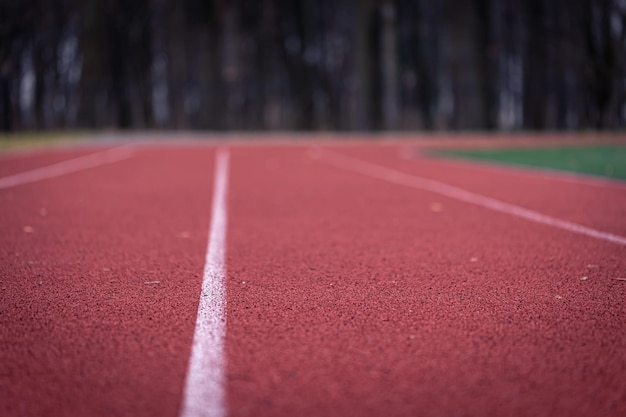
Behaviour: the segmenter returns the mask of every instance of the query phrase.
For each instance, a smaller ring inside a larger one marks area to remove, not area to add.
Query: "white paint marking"
[[[129,158],[132,154],[126,145],[105,151],[95,153],[64,161],[36,169],[0,178],[0,189],[4,189],[39,181],[49,179],[103,165],[109,164]]]
[[[209,239],[204,270],[201,294],[198,309],[191,356],[187,376],[181,413],[181,417],[224,417],[227,413],[225,401],[225,370],[224,345],[226,317],[225,282],[226,274],[225,255],[227,216],[227,204],[226,200],[228,177],[229,154],[227,150],[219,149],[216,154],[212,216],[209,232]]]
[[[531,221],[618,244],[626,246],[626,237],[621,236],[601,231],[559,219],[512,204],[478,194],[434,180],[407,174],[392,169],[326,150],[314,150],[311,156],[332,166],[389,182],[435,193],[461,201],[518,217]]]

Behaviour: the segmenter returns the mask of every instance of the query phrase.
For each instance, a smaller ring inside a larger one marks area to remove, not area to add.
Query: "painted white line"
[[[99,166],[114,163],[131,157],[132,153],[127,146],[121,146],[112,149],[83,156],[24,172],[0,178],[0,189],[4,189],[53,178]]]
[[[226,363],[224,355],[224,344],[226,321],[225,304],[225,283],[226,273],[225,256],[227,217],[227,195],[229,154],[227,150],[219,149],[216,154],[212,216],[209,232],[209,239],[205,263],[202,286],[197,315],[191,355],[184,392],[184,397],[180,417],[224,417],[227,413],[225,398],[225,373]]]
[[[518,217],[531,221],[618,244],[626,246],[626,237],[616,235],[555,218],[538,212],[475,193],[437,181],[417,176],[406,174],[399,171],[326,150],[314,150],[310,156],[332,166],[389,182],[435,193],[461,201]]]

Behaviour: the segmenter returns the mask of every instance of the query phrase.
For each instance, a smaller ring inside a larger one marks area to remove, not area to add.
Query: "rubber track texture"
[[[183,150],[169,149],[165,151],[137,150],[134,157],[120,162],[0,192],[2,219],[0,223],[0,301],[0,415],[7,416],[173,416],[178,412],[192,339],[203,265],[211,203],[213,167],[213,149]]]
[[[389,183],[329,166],[311,158],[308,147],[271,147],[232,147],[228,196],[226,340],[228,409],[231,416],[502,416],[621,416],[626,414],[626,321],[624,311],[626,267],[626,248],[499,213],[431,193]],[[144,146],[135,150],[132,158],[61,177],[0,191],[0,414],[4,416],[178,416],[191,348],[210,220],[214,150],[206,147],[160,148]],[[332,148],[338,152],[410,174],[430,178],[559,218],[617,234],[626,235],[626,197],[622,190],[558,182],[539,175],[423,158],[402,159],[404,145],[370,146],[358,144]],[[13,173],[59,161],[57,153],[7,167]]]
[[[35,169],[87,155],[111,149],[110,147],[100,149],[96,148],[92,149],[59,149],[45,152],[41,150],[28,152],[0,154],[0,177],[8,176]]]
[[[616,279],[626,272],[626,248],[530,222],[425,192],[346,172],[312,161],[302,149],[244,149],[234,152],[230,223],[227,346],[231,416],[346,416],[443,416],[452,415],[475,416],[618,416],[626,413],[625,388],[621,382],[626,375],[624,300],[626,284]],[[568,213],[593,225],[601,217],[603,226],[623,231],[624,219],[609,207],[587,202],[572,209],[568,194],[555,191],[561,185],[525,178],[528,187],[510,186],[504,172],[487,185],[488,178],[450,169],[425,168],[415,161],[398,162],[394,148],[358,148],[338,150],[380,163],[436,177],[501,198],[514,197],[509,188],[517,189],[518,203],[532,203],[532,189],[545,197],[537,207],[553,214]],[[586,189],[593,198],[600,192]]]

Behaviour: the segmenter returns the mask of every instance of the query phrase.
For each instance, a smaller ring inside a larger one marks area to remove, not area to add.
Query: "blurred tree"
[[[105,54],[106,48],[105,27],[103,17],[105,13],[104,2],[97,0],[84,0],[81,7],[81,32],[80,37],[82,56],[82,68],[80,82],[80,93],[78,119],[79,127],[96,128],[105,126],[105,112],[104,103],[107,97],[107,86],[110,78],[105,68],[107,60]]]
[[[354,113],[353,127],[359,130],[366,130],[376,125],[374,107],[376,99],[373,85],[374,71],[372,63],[374,59],[375,41],[370,41],[373,22],[373,0],[365,0],[359,1],[355,0],[355,14],[356,18],[354,26],[354,78],[354,85],[355,89],[354,98]]]
[[[623,121],[624,103],[624,62],[626,42],[626,12],[620,2],[613,0],[586,0],[584,6],[584,17],[582,25],[586,50],[584,66],[587,92],[590,96],[587,108],[586,117],[591,127],[598,128],[604,128],[616,125],[619,119]]]
[[[398,104],[398,88],[397,81],[398,77],[397,64],[397,59],[398,55],[396,33],[397,33],[396,8],[393,0],[385,0],[380,7],[380,23],[381,27],[380,42],[381,47],[379,63],[381,75],[382,93],[381,101],[383,125],[381,126],[386,130],[396,130],[398,127],[399,115]]]
[[[447,0],[445,14],[445,22],[446,38],[444,44],[444,48],[446,56],[445,61],[449,69],[454,111],[452,127],[456,129],[479,129],[487,127],[487,109],[486,102],[488,98],[482,85],[485,80],[484,69],[485,51],[488,46],[484,44],[486,36],[480,36],[484,26],[489,24],[489,10],[481,11],[481,7],[487,7],[489,3],[476,0],[471,1],[461,0]]]
[[[398,4],[398,10],[403,11],[398,16],[400,26],[398,30],[400,50],[401,79],[402,83],[400,90],[404,97],[400,102],[404,112],[404,125],[409,128],[414,127],[431,130],[435,127],[438,114],[440,75],[438,70],[441,62],[440,49],[440,26],[441,3],[424,0],[417,1],[405,0]],[[419,121],[413,121],[413,108],[419,108]]]
[[[523,107],[524,121],[524,127],[528,129],[542,129],[546,128],[547,103],[546,94],[551,87],[548,82],[547,73],[551,58],[548,53],[546,38],[548,34],[547,24],[549,20],[550,0],[527,0],[525,4],[526,8],[525,14],[526,18],[526,36],[524,61],[524,89],[523,93],[524,101]]]
[[[355,130],[438,129],[533,129],[618,128],[626,126],[626,4],[621,0],[443,0],[437,3],[426,0],[183,0],[83,0],[1,0],[0,5],[0,129],[95,127],[194,129],[351,129]]]
[[[12,98],[12,79],[18,65],[15,52],[16,46],[22,36],[22,29],[19,21],[16,17],[20,15],[21,10],[24,6],[23,3],[16,1],[5,1],[0,3],[0,45],[0,129],[4,131],[10,131],[13,127],[13,108],[14,106]]]

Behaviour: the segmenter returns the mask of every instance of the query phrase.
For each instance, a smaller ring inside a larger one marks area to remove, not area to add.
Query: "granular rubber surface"
[[[140,150],[130,159],[48,180],[0,191],[1,222],[0,269],[0,320],[0,414],[4,416],[102,416],[119,415],[172,416],[177,414],[193,332],[205,251],[212,190],[213,150],[169,150],[165,151]]]
[[[337,168],[311,157],[313,146],[232,146],[228,191],[226,381],[228,415],[234,416],[569,416],[614,417],[626,415],[626,247],[525,220],[422,190],[402,186]],[[4,416],[176,416],[179,412],[193,336],[211,213],[214,148],[138,147],[129,159],[60,177],[0,191],[0,414]],[[626,236],[626,196],[623,188],[561,182],[547,175],[422,158],[402,158],[405,145],[352,145],[333,148],[338,153],[450,185],[610,233]],[[59,161],[57,155],[29,162],[28,170]]]
[[[80,157],[95,153],[99,151],[98,149],[60,149],[52,151],[34,150],[35,151],[16,153],[0,154],[0,176],[2,177],[46,166]]]

